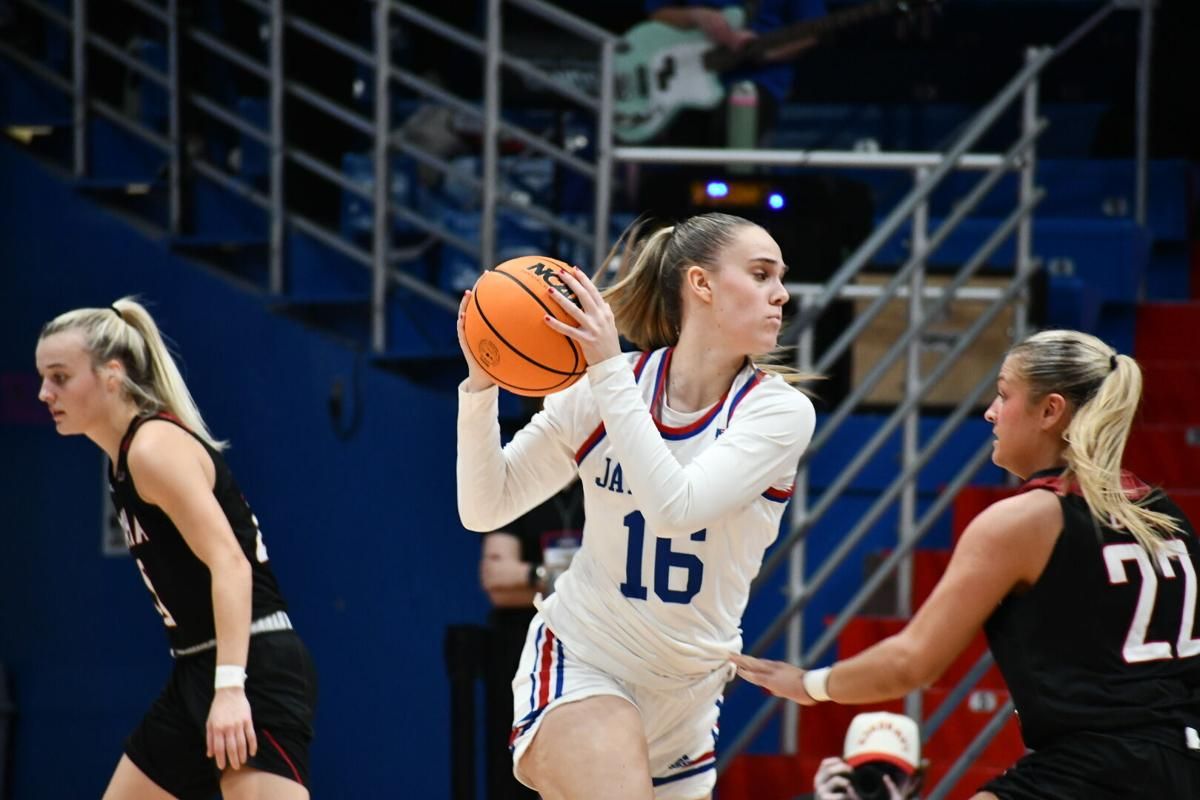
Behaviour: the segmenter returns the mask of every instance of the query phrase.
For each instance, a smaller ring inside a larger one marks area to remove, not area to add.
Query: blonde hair
[[[147,415],[163,411],[169,412],[210,446],[219,451],[228,447],[227,442],[216,440],[209,431],[153,319],[146,309],[132,297],[124,297],[107,308],[82,308],[63,313],[46,324],[39,335],[39,341],[59,332],[76,331],[81,333],[94,370],[111,360],[117,360],[124,366],[123,393],[135,403],[140,414]]]
[[[1062,394],[1074,411],[1064,434],[1066,468],[1063,479],[1077,482],[1093,516],[1111,527],[1128,531],[1150,553],[1158,552],[1164,538],[1183,529],[1175,517],[1143,507],[1153,496],[1132,501],[1122,483],[1121,463],[1131,426],[1142,395],[1142,374],[1138,363],[1131,357],[1120,355],[1095,336],[1071,330],[1049,330],[1032,335],[1013,348],[1008,355],[1018,375],[1029,385],[1033,402],[1051,393]]]
[[[758,225],[742,217],[721,213],[706,213],[687,218],[673,225],[660,227],[642,238],[638,235],[646,223],[645,219],[637,220],[625,230],[597,272],[597,279],[619,250],[622,254],[615,280],[601,292],[612,309],[619,334],[640,349],[648,351],[677,344],[682,326],[683,306],[683,277],[688,267],[698,265],[709,270],[717,270],[721,253],[733,240],[738,228]],[[781,376],[790,383],[819,379],[819,375],[802,373],[781,363],[784,350],[778,347],[773,353],[761,354],[753,359],[764,371]]]

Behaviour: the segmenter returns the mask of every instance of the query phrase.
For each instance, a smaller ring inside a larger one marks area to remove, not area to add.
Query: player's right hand
[[[227,765],[236,770],[246,763],[247,759],[257,753],[257,740],[253,725],[250,706],[243,689],[239,687],[226,687],[215,691],[206,726],[206,755],[214,759],[219,770],[224,770]]]
[[[732,653],[730,659],[736,667],[738,677],[763,688],[773,695],[796,702],[801,705],[808,706],[815,705],[817,701],[809,696],[803,685],[804,670],[785,662],[757,658],[743,654]]]
[[[478,364],[467,345],[465,335],[465,315],[468,304],[471,300],[473,292],[467,289],[464,294],[459,307],[457,319],[457,334],[459,343],[468,367],[467,390],[471,392],[483,391],[496,384]]]

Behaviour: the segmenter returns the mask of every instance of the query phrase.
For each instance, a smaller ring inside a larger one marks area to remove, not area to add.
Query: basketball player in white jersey
[[[739,217],[708,213],[657,231],[629,251],[617,282],[602,294],[577,267],[559,275],[579,304],[556,290],[547,293],[579,323],[573,328],[546,316],[546,324],[579,342],[589,366],[585,379],[546,400],[544,409],[502,449],[497,420],[497,389],[466,349],[460,309],[459,332],[470,374],[460,388],[458,435],[458,504],[464,527],[478,531],[495,530],[554,494],[578,471],[586,496],[583,546],[533,620],[514,685],[515,715],[512,742],[515,776],[547,798],[646,800],[708,798],[716,781],[714,751],[721,693],[732,672],[727,653],[741,649],[740,620],[765,548],[776,538],[800,456],[812,437],[815,411],[805,395],[751,360],[775,349],[785,301],[784,262],[778,245],[764,229]],[[621,353],[619,334],[642,352]]]

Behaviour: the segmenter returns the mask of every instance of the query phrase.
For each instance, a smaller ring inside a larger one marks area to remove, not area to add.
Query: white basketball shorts
[[[531,744],[546,713],[558,706],[596,696],[609,695],[625,698],[640,711],[648,746],[651,774],[656,800],[693,800],[710,795],[716,782],[715,747],[719,732],[718,721],[724,684],[733,677],[733,669],[717,671],[689,688],[670,691],[656,691],[613,677],[576,658],[537,613],[531,623],[518,669],[513,681],[514,723],[510,739],[515,777],[523,782],[519,767],[522,756]]]

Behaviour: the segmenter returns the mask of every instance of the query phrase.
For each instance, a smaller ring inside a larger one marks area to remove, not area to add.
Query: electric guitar
[[[712,44],[699,29],[685,30],[657,21],[643,22],[630,29],[617,46],[614,61],[614,133],[622,142],[635,144],[647,141],[664,129],[682,108],[710,109],[718,105],[726,94],[718,73],[746,64],[764,62],[766,54],[792,42],[812,38],[876,17],[895,12],[909,12],[920,6],[932,5],[938,0],[873,0],[867,3],[822,17],[799,22],[784,28],[757,36],[735,52]],[[742,28],[745,23],[745,11],[739,7],[729,7],[722,11],[732,28]]]

